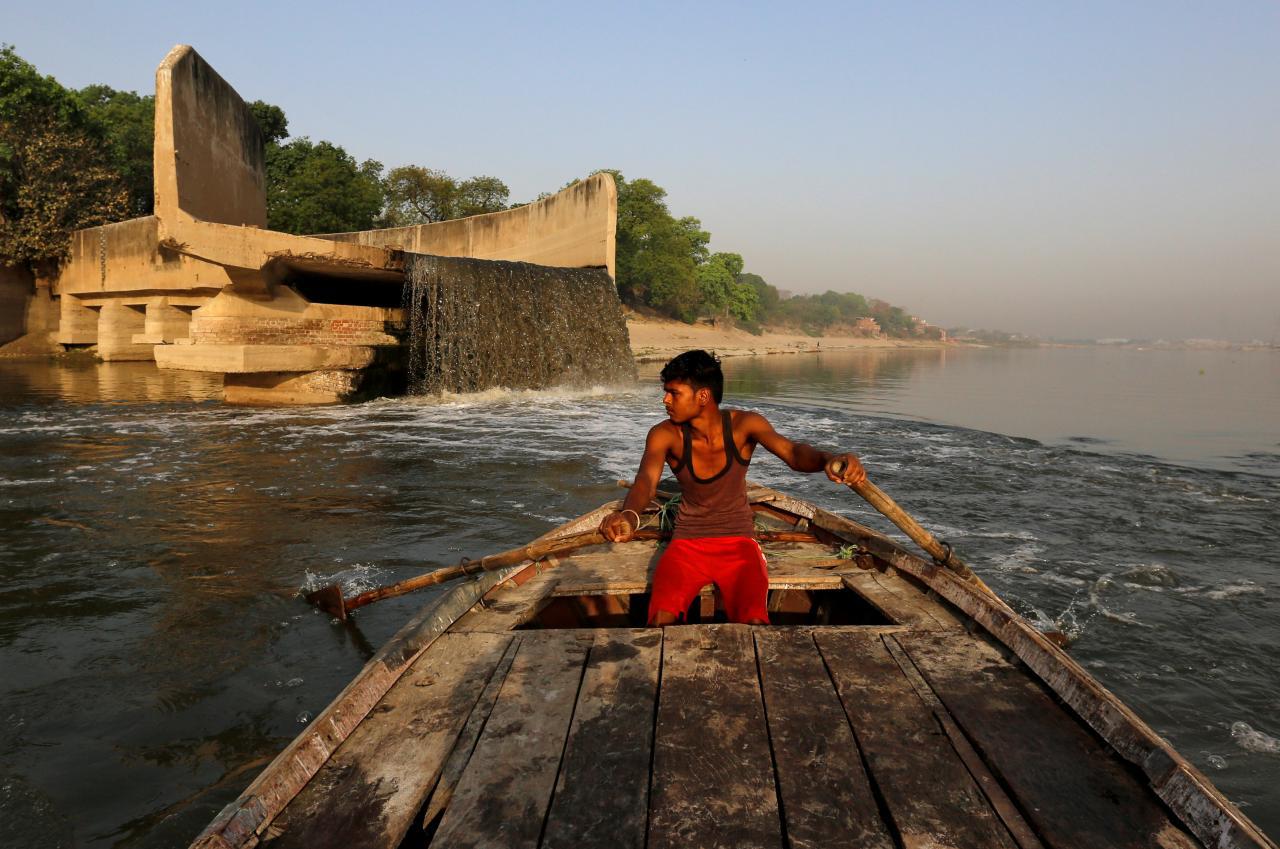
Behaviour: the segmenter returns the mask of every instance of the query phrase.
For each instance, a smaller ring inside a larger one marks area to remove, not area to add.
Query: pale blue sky
[[[1273,2],[1186,2],[742,4],[226,3],[211,4],[4,2],[0,39],[68,86],[97,82],[151,92],[155,66],[174,43],[192,43],[247,100],[261,98],[285,108],[293,133],[334,140],[360,158],[441,168],[456,176],[496,174],[522,201],[603,166],[650,178],[667,188],[673,213],[698,215],[714,236],[713,249],[741,252],[749,269],[791,291],[851,290],[897,302],[936,323],[982,325],[1049,335],[1280,338],[1280,4]]]

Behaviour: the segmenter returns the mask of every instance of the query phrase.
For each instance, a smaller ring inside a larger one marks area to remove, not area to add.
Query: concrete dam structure
[[[0,269],[0,344],[25,333],[12,347],[44,340],[68,347],[94,346],[103,361],[152,360],[161,368],[221,373],[228,403],[332,404],[404,390],[413,365],[419,391],[470,391],[491,386],[534,388],[564,382],[608,383],[635,377],[614,279],[617,196],[612,177],[601,173],[537,202],[501,212],[432,224],[353,233],[298,236],[267,230],[263,136],[243,100],[190,46],[177,46],[165,57],[156,74],[154,215],[74,232],[68,260],[54,280],[33,280],[21,271]]]

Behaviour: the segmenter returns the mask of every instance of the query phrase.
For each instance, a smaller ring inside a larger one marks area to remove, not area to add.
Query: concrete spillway
[[[556,268],[525,263],[406,254],[404,304],[407,327],[406,352],[410,393],[471,392],[487,388],[536,389],[550,386],[611,384],[636,379],[622,308],[611,277],[603,268]]]
[[[388,229],[303,236],[266,230],[264,140],[250,110],[233,88],[189,46],[177,46],[166,56],[156,73],[155,215],[75,231],[66,262],[54,278],[0,268],[0,341],[47,350],[90,347],[104,360],[152,360],[160,367],[222,374],[225,401],[255,404],[322,404],[357,400],[401,389],[404,313],[399,307],[402,282],[425,289],[414,300],[419,330],[431,329],[411,347],[422,363],[419,385],[427,391],[541,387],[561,383],[609,383],[633,375],[614,285],[617,189],[608,173],[594,175],[532,203],[488,215]]]

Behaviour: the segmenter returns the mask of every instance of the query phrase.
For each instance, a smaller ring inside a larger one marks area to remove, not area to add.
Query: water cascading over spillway
[[[636,374],[621,306],[613,281],[604,269],[562,268],[514,262],[406,254],[404,304],[408,325],[407,356],[410,394],[437,394],[441,392],[472,392],[488,388],[537,389],[560,385],[579,386],[606,385],[635,380]]]

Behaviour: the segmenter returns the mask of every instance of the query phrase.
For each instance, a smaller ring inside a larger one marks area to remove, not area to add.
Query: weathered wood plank
[[[444,634],[387,693],[311,781],[271,824],[272,847],[398,847],[439,774],[440,769],[511,638],[501,635],[479,634],[462,635]]]
[[[1023,619],[953,573],[905,551],[891,542],[873,535],[861,540],[877,556],[926,584],[1010,649],[1066,704],[1126,760],[1146,773],[1156,791],[1203,843],[1221,849],[1276,849],[1277,844],[1266,835],[1226,797],[1128,707],[1065,652]],[[817,520],[829,521],[823,510],[815,510]]]
[[[649,772],[663,631],[656,629],[631,630],[611,629],[598,634],[590,650],[555,793],[542,838],[542,849],[644,848],[647,822]]]
[[[895,640],[885,640],[884,644],[919,697],[933,712],[944,733],[1020,849],[1044,849],[1043,843],[967,737],[900,645]]]
[[[518,650],[519,640],[517,635],[511,641],[477,701],[444,765],[421,818],[421,827],[426,830],[436,823],[452,799],[454,792],[477,743]]]
[[[905,585],[900,579],[896,582],[881,580],[886,577],[874,570],[845,572],[841,577],[845,586],[856,592],[891,621],[923,630],[933,630],[953,628],[949,621],[945,624],[933,615],[933,609],[938,606],[937,602],[927,598],[925,594]]]
[[[936,635],[903,635],[897,640],[995,772],[1004,780],[1047,845],[1054,847],[1191,847],[1196,844],[1170,817],[1152,792],[1113,754],[1052,699],[1022,671],[981,640],[939,640]]]
[[[530,632],[520,635],[521,643],[488,721],[431,845],[460,849],[536,847],[553,790],[592,633]]]
[[[755,628],[755,638],[771,745],[781,797],[787,840],[792,849],[843,845],[879,849],[892,849],[894,844],[886,824],[882,821],[849,723],[809,630]]]
[[[962,620],[944,604],[931,594],[928,588],[919,585],[899,574],[893,569],[883,572],[873,569],[861,573],[869,575],[886,591],[906,600],[928,614],[942,629],[960,629],[964,627]]]
[[[651,849],[698,846],[707,849],[741,849],[745,847],[782,847],[782,837],[775,785],[751,631],[745,625],[703,625],[665,628],[662,668],[651,791],[648,845]]]
[[[559,581],[559,575],[554,564],[547,564],[542,572],[519,586],[499,588],[454,624],[452,631],[457,632],[504,632],[512,630],[532,619],[554,591]]]
[[[255,844],[275,816],[295,797],[417,657],[484,594],[519,571],[519,566],[497,571],[454,586],[412,618],[367,664],[330,704],[254,780],[236,799],[225,807],[192,843],[193,849],[239,847]]]
[[[879,637],[852,632],[821,631],[814,634],[873,777],[905,849],[924,849],[933,847],[1011,849],[1014,844],[934,718],[929,707],[920,700]]]

